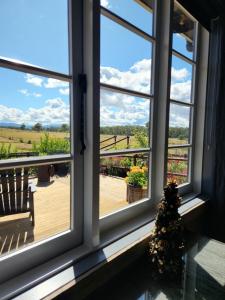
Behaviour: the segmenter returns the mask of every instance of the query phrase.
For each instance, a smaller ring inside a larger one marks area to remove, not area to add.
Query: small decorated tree
[[[170,278],[177,278],[182,274],[183,264],[182,256],[184,247],[183,238],[183,229],[181,217],[178,211],[180,204],[181,200],[178,194],[178,190],[177,186],[176,181],[171,181],[164,189],[164,196],[161,200],[159,206],[155,224],[149,245],[150,247],[149,251],[150,255],[151,262],[154,268],[154,274],[160,276],[170,276]]]

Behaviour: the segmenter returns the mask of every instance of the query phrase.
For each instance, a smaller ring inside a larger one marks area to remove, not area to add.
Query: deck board
[[[70,229],[70,176],[66,176],[62,177],[54,177],[50,184],[37,185],[37,179],[28,180],[35,185],[36,191],[34,194],[34,203],[35,227],[32,227],[32,223],[30,217],[30,213],[24,213],[8,216],[0,217],[0,254],[8,253],[17,249],[25,246],[30,243],[39,241]],[[126,185],[123,179],[100,175],[100,217],[122,208],[128,205],[126,201]]]

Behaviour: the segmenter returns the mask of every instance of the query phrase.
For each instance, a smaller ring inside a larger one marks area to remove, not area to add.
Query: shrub
[[[126,168],[130,168],[132,166],[132,162],[131,158],[127,158],[129,157],[122,159],[120,162],[121,166]]]
[[[1,145],[0,143],[0,159],[5,159],[9,158],[10,154],[13,153],[17,152],[17,148],[13,148],[12,150],[12,145],[10,144],[6,144],[2,143]]]
[[[33,150],[34,152],[38,152],[43,155],[55,154],[60,153],[69,153],[70,149],[70,144],[68,140],[65,140],[57,138],[51,138],[47,132],[46,134],[45,132],[44,137],[41,137],[40,142],[40,144],[36,145],[38,144],[34,142],[33,145]]]

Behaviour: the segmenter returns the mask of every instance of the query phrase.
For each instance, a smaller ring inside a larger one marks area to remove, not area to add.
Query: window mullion
[[[202,165],[203,147],[204,128],[205,114],[205,106],[206,92],[207,78],[208,56],[209,34],[199,23],[197,38],[198,36],[197,59],[196,69],[195,76],[195,86],[193,91],[195,100],[194,110],[195,110],[193,121],[193,128],[195,128],[192,139],[193,139],[192,176],[193,186],[193,191],[197,193],[201,192]]]
[[[99,68],[100,62],[100,51],[99,47],[100,43],[100,1],[91,0],[89,1],[84,1],[84,44],[83,48],[84,58],[84,71],[87,75],[87,83],[86,112],[86,150],[84,154],[84,182],[85,186],[84,193],[84,241],[88,246],[93,247],[99,245],[99,139],[100,135],[99,124],[100,98],[100,72]]]
[[[156,16],[157,16],[156,23],[156,38],[155,61],[154,98],[153,111],[154,120],[153,118],[152,141],[152,185],[151,183],[152,191],[152,200],[157,201],[160,199],[165,178],[167,153],[168,138],[168,127],[169,97],[170,85],[171,47],[171,32],[170,24],[172,8],[172,1],[157,1]]]

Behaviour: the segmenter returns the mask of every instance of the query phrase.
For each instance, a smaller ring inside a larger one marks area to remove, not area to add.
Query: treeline
[[[108,126],[100,127],[100,134],[109,135],[127,135],[131,136],[136,134],[137,131],[147,136],[148,134],[148,124],[146,124],[146,126],[131,125],[121,126]],[[189,129],[185,127],[170,127],[169,130],[169,138],[188,139]]]
[[[144,126],[132,125],[134,126],[128,125],[124,125],[126,126],[108,126],[100,127],[100,134],[111,135],[126,135],[130,136],[135,134],[133,133],[136,131],[140,131],[147,134],[147,128]]]

